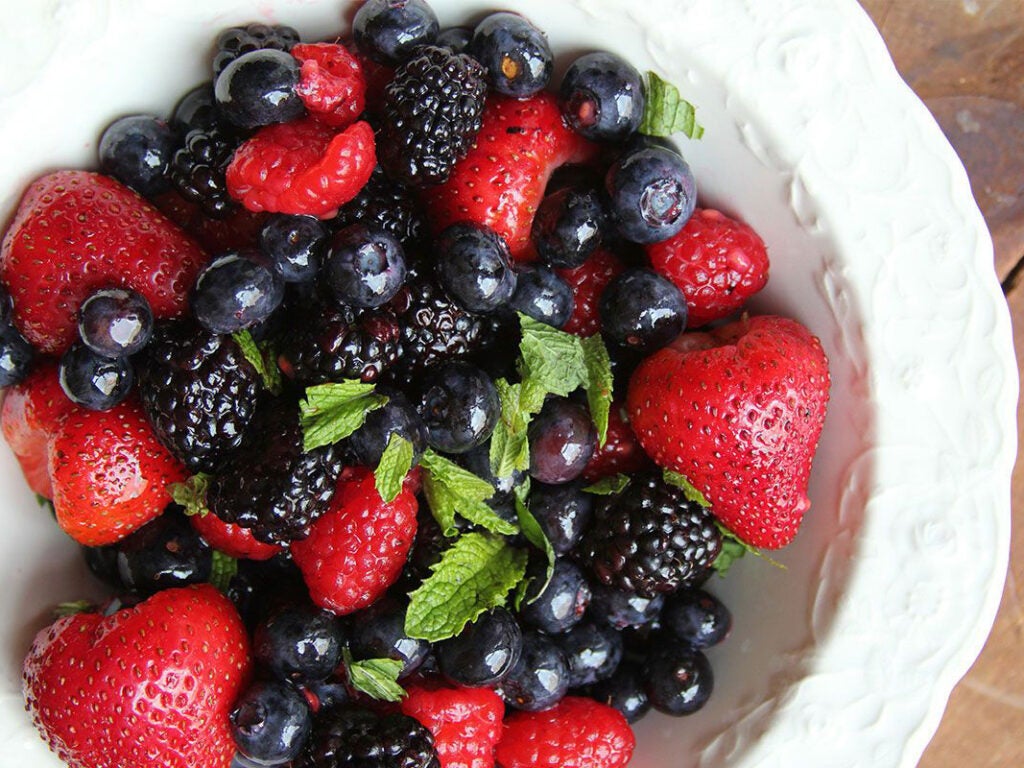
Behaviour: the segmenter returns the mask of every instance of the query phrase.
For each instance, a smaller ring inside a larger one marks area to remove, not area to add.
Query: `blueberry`
[[[566,658],[569,667],[570,685],[574,688],[592,684],[608,678],[616,671],[623,656],[623,641],[619,632],[605,625],[587,621],[580,624],[556,639]]]
[[[652,598],[642,597],[633,593],[618,590],[595,583],[592,587],[592,597],[587,616],[611,627],[620,630],[630,627],[641,627],[657,620],[664,604],[665,596],[660,594]]]
[[[694,713],[705,705],[712,692],[714,684],[712,668],[707,658],[700,650],[692,649],[671,637],[652,639],[650,650],[643,668],[644,688],[653,707],[659,711],[674,716],[682,716]]]
[[[258,245],[261,252],[270,259],[275,270],[285,282],[299,283],[312,281],[318,275],[329,231],[320,220],[312,216],[279,214],[271,214],[259,233]]]
[[[440,47],[445,47],[449,49],[454,53],[461,53],[466,52],[472,39],[473,29],[466,27],[451,27],[440,30],[434,44]]]
[[[680,155],[661,146],[645,146],[627,152],[609,167],[604,181],[613,220],[622,237],[635,243],[648,244],[664,241],[674,236],[682,229],[693,213],[697,199],[696,183],[692,171]]]
[[[652,708],[644,686],[640,665],[630,661],[624,661],[611,677],[595,684],[589,691],[590,696],[601,703],[613,707],[623,714],[630,724],[637,722]]]
[[[170,161],[177,148],[177,139],[174,132],[163,119],[149,115],[133,115],[120,118],[109,125],[101,136],[98,148],[100,170],[146,197],[152,197],[170,188],[170,183],[167,173]]]
[[[509,250],[503,238],[487,227],[471,222],[453,224],[440,234],[435,244],[435,269],[440,283],[449,296],[471,312],[484,313],[492,312],[508,302],[516,288],[516,278]]]
[[[145,347],[152,335],[154,319],[149,303],[142,295],[132,290],[117,288],[97,290],[83,302],[78,316],[78,334],[84,345],[99,355],[113,358],[135,354]]]
[[[726,638],[731,628],[732,620],[730,611],[719,599],[704,590],[696,589],[684,589],[675,593],[668,598],[661,617],[662,626],[676,637],[694,648],[703,649],[716,645]]]
[[[305,105],[295,90],[300,80],[300,68],[296,59],[289,53],[273,49],[261,49],[244,54],[228,64],[215,81],[214,94],[220,113],[239,128],[252,129],[276,123],[282,123],[301,118],[305,113]]]
[[[108,410],[116,406],[128,396],[134,381],[134,372],[130,361],[127,357],[111,358],[99,355],[77,342],[61,357],[59,365],[59,379],[62,389],[70,400],[88,409],[100,411]]]
[[[528,587],[519,613],[524,623],[550,634],[556,634],[566,632],[579,623],[591,599],[591,589],[581,570],[571,562],[560,558],[555,563],[551,578],[545,587],[542,577],[533,579]],[[538,594],[541,585],[544,589]]]
[[[445,677],[455,684],[473,687],[488,686],[500,682],[513,668],[521,655],[523,643],[522,631],[512,614],[501,607],[482,615],[466,627],[456,636],[434,645],[440,670]]]
[[[377,392],[388,397],[388,402],[383,406],[368,413],[363,424],[350,438],[350,445],[358,461],[367,467],[377,467],[393,433],[410,441],[414,447],[413,464],[417,464],[426,447],[426,427],[416,410],[404,394],[396,390],[380,387]]]
[[[460,462],[464,467],[475,475],[489,482],[494,487],[496,494],[509,494],[522,485],[526,478],[526,473],[521,470],[514,470],[507,476],[499,478],[493,474],[490,458],[490,442],[485,442],[460,455]]]
[[[548,485],[540,482],[532,485],[529,498],[529,509],[540,525],[552,547],[557,555],[564,555],[570,552],[580,540],[591,519],[593,510],[593,495],[583,492],[581,483],[573,482],[559,485]]]
[[[632,268],[615,277],[604,290],[599,305],[603,335],[617,346],[646,355],[672,342],[686,328],[687,308],[683,294],[671,281],[647,269]]]
[[[544,198],[535,216],[532,228],[532,239],[540,258],[551,267],[574,268],[581,266],[602,242],[607,218],[601,198],[597,191],[591,188],[563,188]]]
[[[466,362],[451,362],[436,368],[428,375],[421,388],[417,409],[426,426],[428,443],[438,450],[448,453],[461,453],[481,444],[489,438],[500,416],[500,404],[496,388],[490,378],[478,368]]]
[[[268,318],[280,304],[284,295],[284,282],[271,266],[269,260],[257,251],[228,252],[216,258],[200,271],[190,297],[192,312],[202,326],[213,333],[227,334],[248,328]]]
[[[164,589],[209,581],[212,569],[212,550],[177,508],[172,506],[160,516],[130,534],[117,545],[116,564],[119,578],[126,588],[143,593],[151,593]]]
[[[536,265],[522,265],[518,268],[516,289],[509,302],[511,308],[538,321],[561,329],[566,323],[574,310],[574,297],[572,289],[567,282],[548,267]]]
[[[357,11],[353,19],[353,34],[355,42],[360,51],[379,63],[391,65],[399,64],[407,58],[416,47],[431,44],[437,38],[440,26],[436,14],[424,0],[367,0]]]
[[[379,307],[395,296],[404,283],[406,275],[406,264],[402,245],[393,235],[379,228],[356,224],[340,230],[333,235],[326,252],[323,268],[324,281],[339,302],[353,306],[366,308]]]
[[[553,55],[545,34],[521,15],[509,12],[497,12],[486,17],[475,27],[468,52],[486,68],[492,89],[502,94],[518,98],[530,96],[544,89],[550,80],[553,69]]]
[[[528,428],[528,440],[530,447],[530,476],[541,482],[551,484],[566,483],[576,478],[582,473],[593,454],[597,439],[596,431],[587,408],[565,398],[549,398],[538,415],[533,419]]]
[[[0,328],[0,388],[11,386],[23,380],[29,374],[35,354],[33,347],[13,325],[2,324]]]
[[[501,683],[500,692],[506,703],[513,708],[526,711],[538,711],[550,708],[559,702],[567,693],[570,685],[569,670],[564,654],[551,639],[539,632],[526,632],[523,636],[522,652],[517,663]]]
[[[229,716],[231,734],[241,755],[257,765],[270,766],[282,765],[298,756],[308,740],[312,727],[312,716],[309,705],[304,695],[292,685],[282,681],[267,681],[259,680],[250,684],[237,699]]]
[[[184,95],[175,106],[170,122],[171,127],[182,137],[192,130],[206,131],[218,124],[219,120],[213,83],[207,82],[197,86]]]
[[[584,54],[572,63],[564,76],[560,90],[560,106],[569,126],[589,140],[622,141],[634,134],[640,126],[646,105],[645,93],[640,73],[629,63],[617,55],[606,52]]]
[[[283,679],[292,679],[301,681],[326,679],[337,667],[341,661],[344,638],[340,623],[334,614],[306,602],[284,606],[273,613],[256,628],[253,639],[253,655],[256,662]]]
[[[401,678],[417,670],[426,657],[430,649],[429,643],[423,640],[411,638],[406,635],[404,629],[408,600],[404,598],[386,596],[368,608],[352,615],[348,624],[350,649],[355,659],[388,658],[402,662]]]

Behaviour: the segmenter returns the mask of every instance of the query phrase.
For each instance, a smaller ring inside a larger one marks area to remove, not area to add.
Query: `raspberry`
[[[336,128],[343,128],[356,121],[365,109],[366,84],[359,61],[343,45],[326,43],[296,44],[290,52],[300,64],[300,79],[296,91],[310,113],[320,121]]]
[[[631,475],[649,466],[651,462],[643,451],[630,426],[623,416],[624,402],[614,402],[610,410],[608,428],[605,444],[595,449],[594,453],[583,472],[584,479],[592,483],[604,478],[618,474]]]
[[[698,209],[678,234],[664,242],[648,246],[647,252],[654,270],[671,280],[684,294],[688,310],[688,327],[696,327],[727,317],[738,310],[768,282],[769,261],[765,243],[749,226],[712,209]]]
[[[569,696],[550,709],[539,712],[517,712],[506,718],[503,734],[496,750],[497,762],[504,768],[623,768],[631,758],[635,742],[635,737],[624,716],[610,707],[587,698]]]
[[[494,768],[494,748],[500,738],[504,704],[500,696],[489,688],[443,687],[424,683],[407,687],[407,696],[401,703],[401,712],[416,719],[431,731],[441,768]]]
[[[325,218],[335,215],[339,207],[355,197],[369,179],[376,162],[373,129],[364,121],[354,123],[340,133],[311,118],[264,127],[238,148],[226,172],[228,188],[232,196],[250,210],[309,215]]]
[[[392,502],[385,503],[377,492],[373,474],[369,469],[359,467],[342,473],[329,509],[312,527],[306,538],[291,545],[292,558],[302,572],[314,602],[342,616],[368,606],[380,598],[397,579],[407,559],[417,528],[417,500],[410,490],[404,488]]]
[[[590,336],[600,331],[599,305],[601,296],[607,285],[618,275],[624,271],[625,267],[617,257],[607,250],[599,249],[582,265],[573,269],[559,269],[555,271],[571,286],[574,297],[574,310],[562,330],[581,336]]]

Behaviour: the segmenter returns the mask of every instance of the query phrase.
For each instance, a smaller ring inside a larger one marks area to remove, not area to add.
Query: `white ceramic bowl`
[[[703,199],[749,221],[769,242],[772,277],[755,308],[795,316],[820,336],[832,361],[833,399],[811,481],[812,508],[798,541],[779,555],[784,572],[748,556],[715,589],[735,611],[735,631],[724,645],[710,652],[718,686],[706,710],[682,720],[651,716],[640,725],[636,767],[913,766],[934,731],[949,693],[981,649],[997,608],[1006,566],[1009,534],[1009,477],[1015,453],[1016,373],[1007,311],[992,268],[992,245],[960,163],[926,110],[899,78],[876,30],[855,0],[433,0],[444,24],[457,23],[496,6],[522,11],[547,31],[562,61],[585,49],[610,48],[677,84],[698,109],[706,138],[679,144],[695,170]],[[148,111],[167,114],[179,94],[204,79],[213,34],[224,26],[261,19],[293,24],[310,40],[343,30],[338,0],[32,0],[0,0],[0,213],[9,215],[25,183],[49,168],[91,166],[101,127],[120,114]],[[56,766],[22,710],[20,659],[54,604],[97,592],[71,543],[36,504],[6,447],[0,453],[0,580],[5,594],[0,625],[0,766]]]

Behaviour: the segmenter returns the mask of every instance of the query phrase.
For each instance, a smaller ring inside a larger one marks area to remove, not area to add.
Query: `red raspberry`
[[[610,412],[607,436],[605,444],[595,450],[583,473],[584,479],[593,483],[603,478],[619,474],[631,475],[651,465],[651,461],[644,452],[624,415],[624,402],[613,402]]]
[[[211,547],[233,558],[256,560],[267,560],[284,551],[283,547],[258,541],[253,535],[252,530],[222,520],[213,513],[190,515],[189,520],[192,526]]]
[[[560,269],[555,271],[568,282],[573,291],[575,302],[573,312],[563,330],[581,336],[589,336],[599,332],[601,328],[598,308],[601,295],[608,284],[625,269],[621,261],[609,251],[601,249],[596,252],[580,266],[574,269]]]
[[[752,228],[713,209],[698,209],[680,232],[666,241],[647,246],[647,252],[654,270],[671,280],[683,293],[688,304],[688,327],[698,327],[714,320],[727,317],[741,308],[749,298],[763,288],[768,279],[769,261],[765,244]]]
[[[489,688],[442,687],[438,684],[423,683],[407,687],[407,697],[401,702],[401,712],[414,718],[432,732],[441,768],[494,768],[494,748],[501,736],[504,704],[500,696]]]
[[[229,193],[251,211],[264,211],[329,218],[335,215],[339,207],[355,197],[368,180],[376,164],[375,142],[372,128],[364,121],[354,123],[340,133],[315,119],[307,118],[287,123],[271,125],[263,128],[239,147],[226,171]]]
[[[635,743],[635,737],[624,716],[617,710],[588,698],[568,696],[552,708],[539,712],[516,712],[506,719],[503,734],[496,750],[497,762],[504,768],[619,768],[629,763]]]
[[[296,90],[310,114],[322,122],[341,129],[355,122],[365,109],[366,84],[359,61],[342,45],[328,43],[296,44],[291,50],[291,54],[300,64],[300,80]]]
[[[373,472],[363,466],[342,472],[329,510],[313,524],[307,538],[291,543],[292,558],[303,574],[311,597],[319,605],[342,616],[372,604],[396,581],[405,563],[416,532],[418,503],[407,485],[391,503],[385,503],[377,492]]]

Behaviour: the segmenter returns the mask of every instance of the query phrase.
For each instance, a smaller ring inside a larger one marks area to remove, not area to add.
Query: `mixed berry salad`
[[[629,763],[636,742],[631,726],[652,710],[677,717],[696,713],[714,692],[707,649],[726,640],[733,619],[714,588],[736,557],[789,544],[808,509],[807,483],[829,396],[829,366],[817,338],[791,318],[748,314],[747,301],[768,283],[768,249],[749,225],[702,204],[682,143],[705,140],[694,109],[671,84],[606,50],[579,54],[558,79],[546,34],[522,15],[495,10],[469,26],[443,27],[425,0],[365,0],[354,13],[351,35],[307,42],[291,27],[252,23],[220,32],[208,80],[180,97],[170,115],[128,114],[102,129],[95,169],[56,170],[31,182],[10,222],[0,250],[0,424],[28,483],[111,595],[102,606],[68,601],[32,644],[22,668],[26,706],[46,744],[73,768],[363,767],[408,768],[616,768]]]

